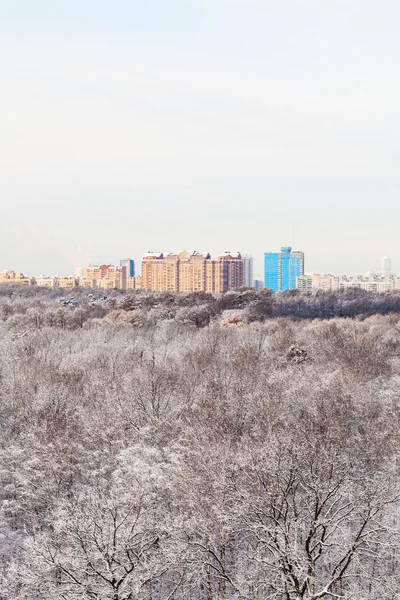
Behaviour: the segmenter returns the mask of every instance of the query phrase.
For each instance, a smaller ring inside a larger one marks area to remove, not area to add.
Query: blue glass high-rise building
[[[264,287],[272,290],[275,292],[283,291],[296,288],[296,278],[304,273],[304,253],[299,251],[292,251],[292,247],[282,247],[280,252],[269,252],[264,254]]]
[[[129,277],[134,277],[135,275],[135,267],[134,260],[132,259],[121,259],[120,262],[120,266],[122,267],[126,267],[126,276]]]

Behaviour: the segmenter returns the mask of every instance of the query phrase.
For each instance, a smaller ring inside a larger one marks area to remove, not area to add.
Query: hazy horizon
[[[333,0],[324,4],[315,0],[179,0],[140,2],[132,0],[70,2],[4,0],[0,2],[1,82],[0,271],[8,268],[32,274],[68,274],[84,263],[116,262],[130,256],[138,262],[145,251],[193,248],[216,255],[229,248],[254,255],[256,273],[262,273],[263,251],[277,251],[282,245],[293,245],[306,253],[306,271],[356,274],[379,270],[382,256],[391,256],[393,271],[400,273],[400,250],[396,242],[400,183],[397,162],[400,133],[398,113],[400,86],[395,74],[400,47],[397,30],[400,6],[390,0],[383,5],[371,0]]]

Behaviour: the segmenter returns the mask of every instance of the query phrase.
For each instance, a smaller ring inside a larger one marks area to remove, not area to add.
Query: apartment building
[[[400,289],[400,278],[390,277],[391,276],[385,277],[361,277],[363,276],[352,277],[342,276],[339,280],[340,289],[356,288],[378,293],[382,293],[398,289]]]
[[[254,259],[252,255],[246,254],[242,254],[244,273],[244,285],[247,287],[255,287],[253,271],[254,271]]]
[[[140,276],[135,276],[131,277],[127,277],[126,282],[126,289],[138,290],[142,289],[142,277]]]
[[[310,273],[305,275],[297,277],[296,288],[303,292],[309,293],[316,290],[329,291],[336,291],[340,289],[344,289],[355,288],[378,293],[382,293],[400,289],[400,277],[388,277],[372,276],[368,277],[358,276],[353,277],[349,276],[345,276],[338,277],[331,275],[322,275]]]
[[[34,277],[34,279],[33,284],[38,286],[41,287],[45,287],[52,288],[57,287],[57,278],[53,277],[45,276],[37,276],[39,277]]]
[[[149,252],[143,256],[142,265],[142,288],[147,290],[177,292],[189,292],[202,291],[210,293],[224,293],[234,288],[243,286],[244,282],[242,256],[237,252],[225,252],[218,256],[216,260],[211,259],[210,254],[191,250],[184,250],[180,252],[171,252],[165,255],[160,252]]]
[[[130,258],[125,258],[127,259],[121,259],[120,262],[120,267],[126,267],[126,273],[127,277],[135,277],[135,264],[134,260]]]
[[[0,284],[12,284],[27,285],[31,285],[32,281],[32,278],[26,276],[20,272],[16,272],[12,270],[6,270],[0,273]]]
[[[318,289],[325,291],[334,291],[339,290],[339,277],[329,274],[325,274],[307,273],[307,274],[296,277],[296,288],[303,292],[311,292]]]
[[[79,278],[78,281],[78,283],[79,287],[90,288],[96,288],[97,286],[97,281],[94,279]]]
[[[264,255],[264,287],[271,289],[275,292],[278,292],[296,288],[296,279],[304,274],[304,253],[300,251],[292,251],[292,247],[281,247],[280,252],[266,252]]]
[[[79,286],[79,280],[75,277],[70,277],[48,276],[39,276],[33,278],[32,285],[36,285],[42,287],[49,287],[53,288],[57,287],[62,288],[73,288]]]
[[[165,291],[167,275],[166,274],[166,262],[162,253],[158,252],[149,252],[143,256],[142,263],[142,285],[144,290]],[[170,281],[168,285],[171,285]],[[170,268],[169,272],[171,272]]]
[[[73,288],[78,286],[79,284],[79,279],[75,277],[57,277],[57,287],[64,288]]]
[[[92,280],[96,281],[96,286],[105,289],[118,289],[125,290],[126,288],[127,271],[125,266],[116,266],[108,264],[101,265],[87,265],[84,269],[84,278],[87,280]]]
[[[216,293],[224,293],[232,289],[244,286],[244,267],[242,258],[240,252],[230,252],[228,251],[217,257],[217,264],[219,267],[219,271],[217,274],[216,285],[220,285],[220,291]]]

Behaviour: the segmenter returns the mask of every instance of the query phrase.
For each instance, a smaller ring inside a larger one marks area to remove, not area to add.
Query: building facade
[[[108,264],[104,264],[102,265],[89,265],[84,268],[84,278],[87,280],[96,280],[96,287],[108,289],[117,289],[126,290],[126,266],[116,266]]]
[[[398,289],[400,289],[400,278],[390,277],[361,277],[363,276],[352,277],[342,276],[339,280],[339,285],[340,289],[356,288],[377,293],[382,293]]]
[[[244,281],[244,286],[249,287],[255,287],[254,282],[254,260],[252,255],[247,254],[243,254],[242,257],[243,261]]]
[[[44,276],[39,276],[34,278],[35,284],[36,285],[40,287],[44,287],[53,288],[57,287],[57,279],[56,277]]]
[[[310,273],[297,278],[297,289],[303,292],[310,293],[316,290],[320,290],[326,292],[354,288],[377,293],[382,293],[400,289],[400,277],[388,277],[372,276],[368,277],[358,276],[353,277],[349,276],[344,276],[338,277],[331,275],[322,275]]]
[[[135,264],[133,259],[128,258],[126,259],[121,259],[120,262],[120,267],[125,267],[126,269],[126,276],[129,277],[135,277]]]
[[[311,292],[315,290],[330,291],[335,291],[339,290],[340,285],[339,284],[340,278],[330,274],[325,274],[307,273],[307,274],[297,277],[296,288],[303,292]]]
[[[57,281],[56,286],[62,288],[71,288],[78,287],[79,283],[79,278],[73,277],[56,277]]]
[[[282,247],[279,253],[269,252],[264,254],[264,287],[273,290],[273,292],[278,292],[296,288],[296,283],[297,277],[304,275],[304,253],[299,251],[292,251],[292,247]]]
[[[142,277],[141,284],[143,289],[148,290],[172,292],[182,292],[186,293],[193,292],[224,293],[234,288],[240,287],[244,284],[243,261],[239,252],[226,252],[218,256],[217,260],[212,260],[210,254],[189,250],[184,250],[180,252],[171,252],[165,255],[160,252],[149,252],[143,256],[142,265]]]
[[[0,273],[0,284],[9,284],[32,285],[32,278],[26,276],[22,273],[11,270],[6,270]]]
[[[142,288],[142,277],[140,276],[135,276],[133,277],[127,277],[126,282],[126,289],[129,290],[129,289],[134,290],[141,290]]]

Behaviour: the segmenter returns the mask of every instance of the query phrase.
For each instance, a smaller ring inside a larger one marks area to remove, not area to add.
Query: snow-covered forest
[[[216,299],[203,294],[109,293],[4,287],[0,292],[0,599],[7,600],[312,600],[334,598],[349,600],[396,600],[400,598],[399,538],[400,305],[400,294],[375,295],[352,290],[343,293],[300,296],[294,291],[273,296],[267,291],[241,290]]]

